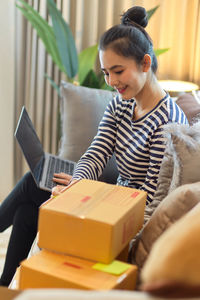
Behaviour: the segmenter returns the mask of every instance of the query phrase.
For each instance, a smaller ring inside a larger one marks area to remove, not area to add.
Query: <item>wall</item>
[[[14,129],[13,125],[14,107],[14,41],[14,24],[15,20],[14,15],[14,1],[2,0],[0,2],[0,110],[1,114],[0,119],[0,138],[1,142],[0,153],[0,201],[2,201],[12,187],[13,183],[13,178],[12,174],[13,170],[13,143],[14,139],[13,134]]]

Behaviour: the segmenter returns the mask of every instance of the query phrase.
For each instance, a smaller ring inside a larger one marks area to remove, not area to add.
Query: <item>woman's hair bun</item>
[[[132,21],[133,22],[143,27],[144,28],[147,26],[148,22],[147,13],[144,7],[138,6],[133,6],[133,7],[129,9],[122,15],[121,20],[121,24],[127,25],[131,25]]]

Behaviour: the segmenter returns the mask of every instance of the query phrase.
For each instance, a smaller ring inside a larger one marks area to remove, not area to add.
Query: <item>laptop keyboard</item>
[[[52,181],[52,180],[54,173],[59,173],[63,172],[72,175],[74,170],[74,164],[61,159],[60,159],[53,157],[50,156],[49,158],[49,162],[46,179],[45,185],[49,188],[51,189],[52,188],[56,185],[56,183]]]

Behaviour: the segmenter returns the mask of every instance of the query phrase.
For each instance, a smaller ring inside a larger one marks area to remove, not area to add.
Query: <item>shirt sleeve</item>
[[[147,197],[147,204],[149,204],[153,199],[154,194],[156,190],[160,169],[166,147],[166,138],[163,134],[164,128],[163,130],[164,125],[160,125],[154,133],[149,143],[149,152],[150,156],[149,165],[144,183],[141,187],[141,189],[146,191],[148,196]]]
[[[105,112],[103,117],[99,125],[97,134],[94,138],[93,141],[87,151],[83,155],[80,159],[74,172],[73,179],[81,179],[83,178],[97,180],[102,173],[102,172],[113,153],[115,148],[116,138],[116,117],[115,119],[116,103],[115,98],[108,104]]]

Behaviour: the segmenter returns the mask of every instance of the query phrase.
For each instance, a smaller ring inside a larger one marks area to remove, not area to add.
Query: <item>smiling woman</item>
[[[158,175],[165,149],[165,139],[163,135],[163,126],[169,122],[188,123],[184,114],[161,87],[157,80],[155,73],[157,69],[157,61],[153,49],[153,45],[149,36],[144,29],[148,23],[146,11],[143,7],[134,6],[127,11],[121,18],[121,24],[113,26],[102,35],[99,45],[99,53],[101,69],[104,73],[107,84],[114,88],[118,91],[118,95],[110,102],[100,123],[98,132],[91,145],[79,161],[77,167],[73,176],[73,180],[84,178],[94,179],[98,179],[111,156],[115,153],[119,174],[117,184],[131,187],[143,190],[147,192],[147,205],[152,201],[157,184]]]
[[[142,5],[149,11],[156,5],[160,5],[148,24],[148,32],[154,41],[155,49],[165,48],[169,48],[168,52],[158,57],[159,65],[158,79],[165,79],[167,78],[191,81],[200,84],[200,54],[199,50],[200,36],[199,32],[200,28],[200,8],[199,1],[181,0],[150,0],[108,0],[83,1],[81,0],[60,0],[56,2],[66,22],[70,25],[76,44],[78,52],[88,47],[96,44],[101,34],[110,27],[118,23],[119,15],[133,5]],[[17,120],[21,110],[21,106],[25,104],[27,106],[45,150],[46,152],[56,153],[57,149],[58,135],[57,128],[58,96],[52,88],[44,76],[46,72],[59,86],[61,79],[64,79],[47,54],[40,40],[37,39],[36,33],[31,27],[29,23],[24,21],[22,14],[17,10],[15,15],[16,19],[15,29],[16,43],[16,66],[15,70],[17,81],[15,93],[15,119]],[[19,150],[14,144],[15,158],[15,182],[23,175],[27,168]],[[33,0],[26,3],[32,3],[32,5],[44,19],[48,19],[46,1]]]

